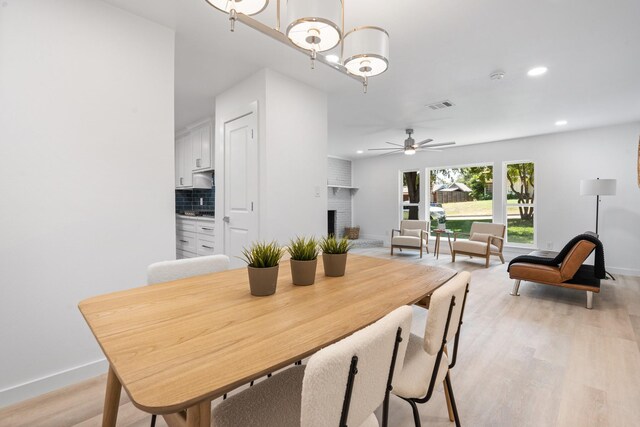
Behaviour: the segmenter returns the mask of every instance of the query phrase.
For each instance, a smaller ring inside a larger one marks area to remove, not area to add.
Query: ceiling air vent
[[[455,104],[448,100],[443,101],[427,105],[427,107],[431,109],[432,110],[439,110],[441,109],[453,107]]]

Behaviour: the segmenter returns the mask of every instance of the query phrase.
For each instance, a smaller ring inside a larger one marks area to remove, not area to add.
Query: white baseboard
[[[389,236],[381,235],[366,234],[362,234],[361,233],[360,238],[365,239],[378,240],[382,240],[384,245],[387,246],[390,244],[390,240]]]
[[[108,362],[103,358],[83,365],[65,370],[37,379],[3,389],[0,390],[0,408],[14,404],[49,392],[64,387],[80,382],[105,373],[108,371]]]
[[[614,274],[624,275],[627,276],[633,276],[640,277],[640,269],[629,268],[621,267],[611,267],[607,266],[606,269],[609,273]]]

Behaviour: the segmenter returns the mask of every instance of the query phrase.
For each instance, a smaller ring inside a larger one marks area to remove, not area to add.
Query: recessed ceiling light
[[[555,122],[555,125],[558,126],[563,126],[568,124],[567,120],[559,120]]]
[[[357,154],[362,154],[363,152],[363,150],[357,150]]]
[[[338,55],[332,54],[330,54],[325,57],[328,62],[335,63],[339,63],[340,59]]]
[[[540,76],[544,74],[548,71],[548,68],[543,66],[539,66],[531,69],[527,72],[528,76],[533,77]]]

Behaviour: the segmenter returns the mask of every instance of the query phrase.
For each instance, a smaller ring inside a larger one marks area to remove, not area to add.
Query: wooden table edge
[[[106,408],[110,384],[113,388],[113,379],[115,378],[120,387],[119,390],[124,389],[129,397],[132,404],[137,408],[150,414],[161,415],[170,415],[193,408],[206,402],[210,402],[221,396],[242,386],[248,383],[252,380],[263,377],[270,373],[286,367],[297,361],[310,356],[318,351],[317,349],[296,356],[262,371],[249,377],[239,380],[225,388],[216,390],[206,394],[171,405],[160,406],[156,406],[136,400],[132,394],[121,380],[114,365],[110,361],[100,342],[91,328],[90,329],[92,334],[98,343],[109,365],[107,388],[105,398],[105,412],[102,417],[107,417]],[[78,308],[86,322],[87,320],[83,310],[83,306],[90,303],[95,299],[113,294],[116,294],[123,291],[117,291],[84,299],[78,303]],[[432,294],[436,288],[427,292],[421,296],[412,300],[406,304],[410,306],[418,303]],[[428,267],[445,270],[449,270],[453,275],[443,282],[438,287],[442,286],[448,282],[458,274],[456,270],[441,267],[427,266]],[[333,344],[356,332],[355,330],[345,334],[326,344],[326,346]],[[117,408],[115,408],[115,412],[114,423],[117,416]],[[103,424],[103,426],[115,426],[115,424]],[[360,255],[359,257],[374,258]],[[369,325],[364,325],[359,330]],[[368,324],[374,324],[375,320]],[[424,305],[417,305],[424,308]],[[117,394],[119,399],[120,393]]]

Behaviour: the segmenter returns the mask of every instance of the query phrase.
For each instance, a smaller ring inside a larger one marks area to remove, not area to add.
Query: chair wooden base
[[[390,254],[393,255],[394,253],[394,248],[399,248],[401,252],[402,250],[403,249],[408,249],[419,250],[421,259],[423,256],[423,246],[418,247],[414,246],[395,245],[391,245],[391,249]],[[429,254],[429,249],[427,245],[425,248],[427,254]]]
[[[489,268],[490,259],[491,255],[496,256],[498,256],[502,263],[504,265],[505,261],[502,253],[496,252],[492,252],[488,255],[461,251],[452,250],[452,262],[455,262],[456,254],[461,254],[470,256],[471,258],[476,257],[481,258],[485,258],[486,262],[485,263],[485,268]]]

